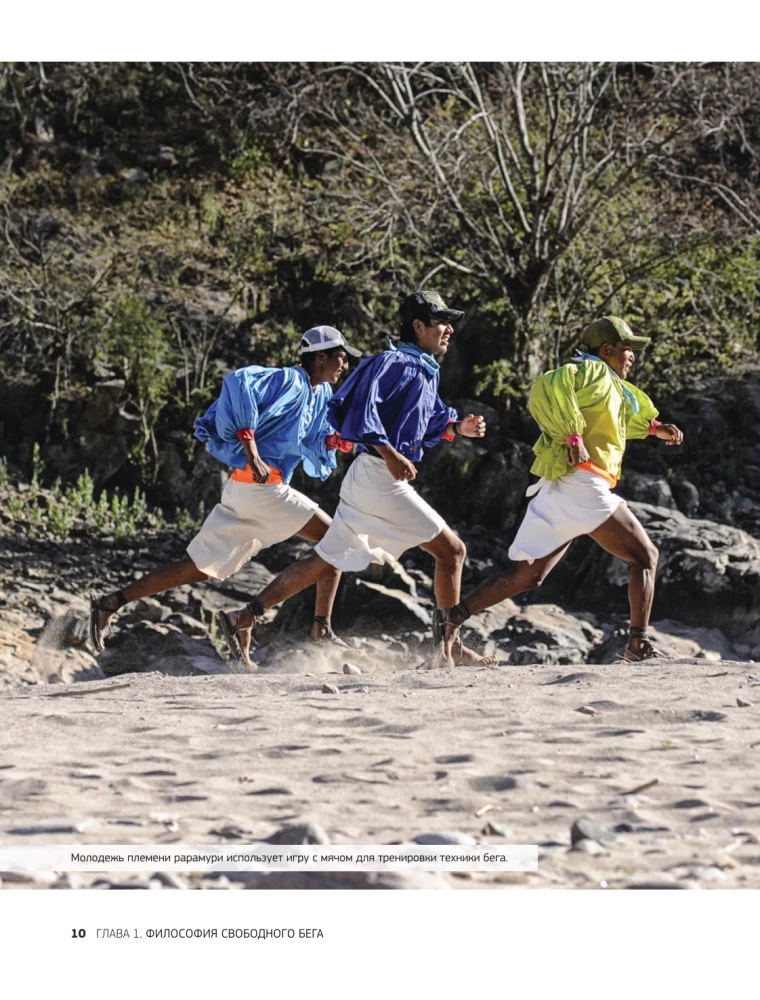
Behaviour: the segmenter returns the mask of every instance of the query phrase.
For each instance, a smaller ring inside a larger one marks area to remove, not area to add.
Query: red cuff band
[[[580,446],[583,442],[583,438],[581,434],[573,434],[565,436],[565,441],[569,447],[573,447]]]
[[[451,442],[455,439],[456,434],[455,430],[456,424],[450,422],[447,426],[443,434],[441,439]]]
[[[650,423],[648,431],[648,435],[655,435],[658,427],[663,425],[659,420],[653,419]]]
[[[329,450],[338,450],[344,453],[350,452],[352,448],[352,442],[343,440],[339,432],[336,432],[325,437],[325,441],[326,445]]]
[[[246,429],[237,431],[236,436],[239,441],[250,440],[254,440],[254,431],[251,429]]]

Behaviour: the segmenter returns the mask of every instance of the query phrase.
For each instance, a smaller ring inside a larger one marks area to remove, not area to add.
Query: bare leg
[[[425,551],[431,554],[435,559],[434,590],[438,609],[448,609],[459,603],[461,591],[461,577],[466,551],[464,543],[447,525],[433,540],[420,546]],[[448,665],[453,665],[452,649],[459,630],[455,626],[444,624],[443,661]]]
[[[312,624],[310,636],[313,640],[323,639],[333,635],[329,621],[342,572],[330,566],[332,573],[327,573],[316,582],[317,589],[315,607],[315,618],[327,619],[327,623],[316,621]],[[323,538],[331,523],[331,518],[320,509],[317,509],[311,519],[298,534],[303,539],[316,544]]]
[[[630,564],[630,577],[629,581],[630,625],[635,628],[643,628],[648,625],[654,596],[655,582],[659,553],[641,524],[626,504],[621,504],[607,521],[590,535],[606,551]],[[646,639],[630,636],[628,644],[629,649],[636,654],[641,652]]]
[[[316,584],[324,578],[332,578],[338,571],[332,566],[317,555],[313,554],[289,566],[273,580],[258,596],[258,600],[265,610],[273,607],[309,586]],[[251,630],[255,624],[255,617],[247,606],[227,613],[227,618],[231,627],[236,631],[245,662],[250,666],[249,652],[251,639]]]
[[[197,583],[208,579],[208,575],[198,569],[193,560],[188,557],[181,561],[157,568],[138,580],[128,585],[120,591],[105,595],[95,602],[91,614],[97,618],[93,624],[100,641],[95,643],[97,648],[102,645],[102,636],[112,615],[126,604],[147,596],[163,592],[185,584]]]
[[[504,573],[491,576],[481,583],[463,601],[469,612],[468,616],[455,607],[449,613],[450,620],[460,626],[468,617],[518,594],[536,588],[541,585],[550,571],[561,559],[569,548],[570,542],[546,556],[531,563],[521,562],[514,568]],[[461,663],[476,665],[494,662],[493,658],[484,658],[463,646],[460,639],[456,639],[461,649]]]
[[[181,561],[153,570],[145,576],[123,588],[122,593],[126,599],[126,603],[148,596],[166,591],[181,585],[201,582],[207,579],[209,575],[198,569],[193,560],[188,557]]]
[[[419,546],[425,551],[432,555],[436,560],[434,580],[434,589],[437,605],[441,608],[453,606],[459,602],[461,589],[461,578],[466,552],[466,547],[459,537],[447,526],[434,539]]]
[[[468,610],[473,615],[518,594],[537,588],[542,584],[550,572],[564,556],[571,543],[568,543],[546,556],[531,563],[522,560],[513,568],[503,573],[489,577],[477,586],[465,599]]]

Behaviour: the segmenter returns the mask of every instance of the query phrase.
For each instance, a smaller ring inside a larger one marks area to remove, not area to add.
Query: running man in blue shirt
[[[234,470],[218,503],[188,546],[188,558],[157,569],[119,591],[90,600],[90,637],[95,650],[103,651],[103,636],[112,615],[127,603],[183,585],[197,583],[211,577],[222,580],[234,574],[262,549],[296,535],[316,544],[323,538],[332,520],[313,501],[290,487],[291,476],[301,461],[308,475],[324,481],[336,466],[335,449],[349,450],[327,421],[327,408],[333,393],[332,387],[348,367],[348,353],[359,358],[362,352],[348,346],[340,331],[326,325],[308,330],[302,337],[300,367],[268,368],[254,365],[236,370],[225,378],[219,399],[195,423],[195,437],[206,444],[211,455]],[[335,639],[330,623],[331,610],[340,575],[337,569],[319,580],[311,639]]]
[[[462,647],[449,613],[459,604],[462,569],[466,552],[464,543],[411,486],[424,451],[444,439],[453,440],[455,434],[481,438],[486,431],[483,418],[471,414],[460,420],[456,411],[446,406],[438,395],[439,365],[436,359],[446,354],[454,325],[464,314],[448,308],[437,292],[419,291],[407,297],[401,308],[401,343],[377,356],[364,360],[328,404],[328,419],[344,440],[357,444],[359,453],[342,482],[339,504],[331,526],[315,548],[315,554],[287,568],[244,608],[219,615],[227,635],[239,632],[244,657],[250,630],[265,611],[313,583],[329,578],[337,570],[360,571],[371,564],[395,560],[407,549],[418,545],[436,558],[434,586],[437,605],[432,622],[438,663],[493,663]]]

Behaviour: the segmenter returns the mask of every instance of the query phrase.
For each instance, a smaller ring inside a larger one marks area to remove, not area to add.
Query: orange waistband
[[[235,481],[258,485],[270,485],[283,484],[282,472],[271,466],[267,466],[271,470],[267,481],[263,484],[256,483],[253,477],[253,471],[248,463],[244,469],[235,469],[232,474],[231,478]]]
[[[608,483],[611,488],[613,488],[617,485],[618,479],[600,466],[593,462],[589,461],[578,465],[576,468],[588,471],[603,478]]]

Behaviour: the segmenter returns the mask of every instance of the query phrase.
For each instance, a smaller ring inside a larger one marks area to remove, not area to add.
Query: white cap
[[[301,352],[306,353],[327,350],[337,347],[341,347],[354,357],[361,357],[363,352],[348,345],[343,335],[335,328],[323,325],[309,329],[303,335],[301,342]]]

